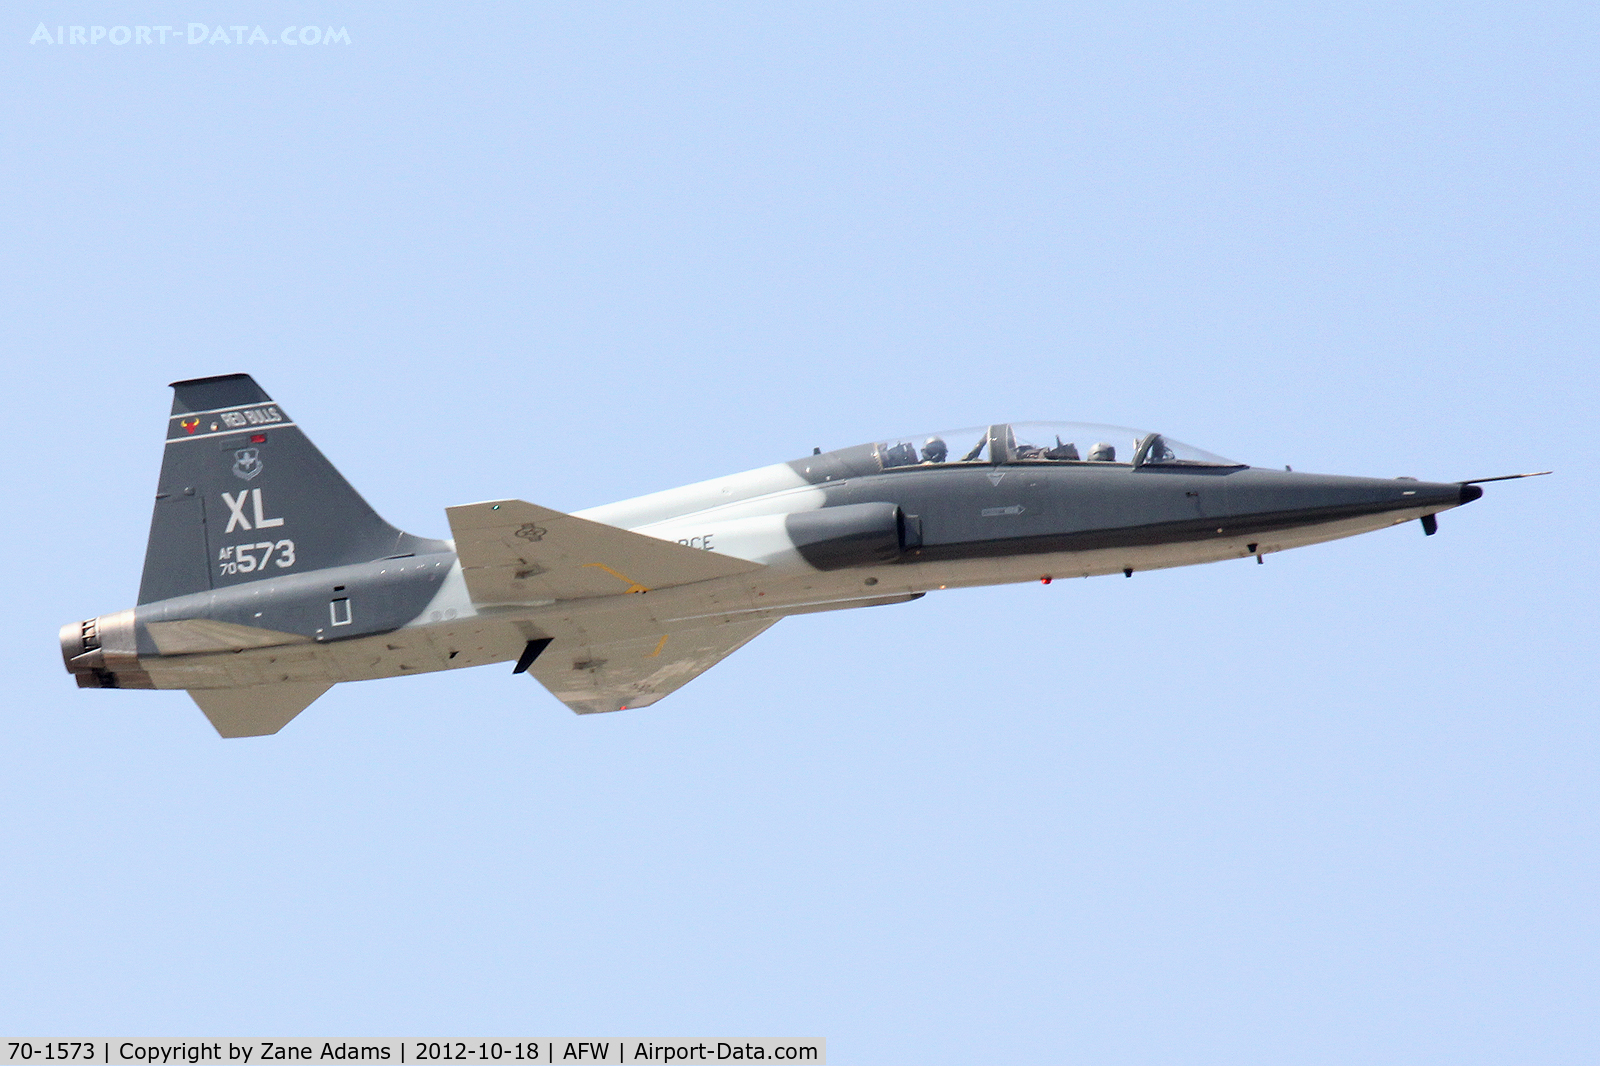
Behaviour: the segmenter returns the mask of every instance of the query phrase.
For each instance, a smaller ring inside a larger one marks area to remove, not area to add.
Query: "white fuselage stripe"
[[[171,437],[166,440],[167,444],[205,439],[223,436],[230,436],[248,432],[255,433],[295,426],[293,421],[240,427],[226,430],[209,431],[181,437]]]

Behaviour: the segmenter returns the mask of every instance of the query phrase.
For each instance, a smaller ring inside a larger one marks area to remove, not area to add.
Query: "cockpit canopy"
[[[1162,434],[1100,424],[1031,422],[1002,424],[889,439],[868,446],[880,469],[974,463],[1112,463],[1135,467],[1156,466],[1238,467],[1244,465],[1179,442]]]

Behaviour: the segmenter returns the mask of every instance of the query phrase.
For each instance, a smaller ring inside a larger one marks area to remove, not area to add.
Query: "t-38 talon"
[[[512,498],[448,507],[451,541],[413,537],[381,519],[250,376],[239,374],[177,382],[137,606],[61,628],[65,665],[82,687],[185,689],[224,737],[273,734],[334,684],[502,662],[533,676],[578,714],[647,706],[674,691],[787,615],[908,602],[938,589],[1141,571],[1263,555],[1416,520],[1432,535],[1438,513],[1481,497],[1477,483],[1332,476],[1253,468],[1189,447],[1158,433],[1078,424],[1020,423],[880,440],[569,514]]]

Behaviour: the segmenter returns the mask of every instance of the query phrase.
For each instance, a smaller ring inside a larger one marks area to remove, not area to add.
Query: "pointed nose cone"
[[[1391,521],[1401,521],[1449,509],[1480,496],[1476,485],[1454,482],[1425,482],[1406,478],[1382,479],[1261,470],[1253,467],[1228,475],[1227,521],[1217,523],[1233,535],[1324,526],[1337,537],[1383,527],[1390,512],[1403,513]]]

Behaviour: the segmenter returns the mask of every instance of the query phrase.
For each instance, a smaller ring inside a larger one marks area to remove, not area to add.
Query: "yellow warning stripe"
[[[624,593],[647,593],[649,589],[605,564],[601,563],[590,563],[583,565],[588,568],[597,568],[602,570],[622,581],[629,586]]]

